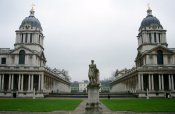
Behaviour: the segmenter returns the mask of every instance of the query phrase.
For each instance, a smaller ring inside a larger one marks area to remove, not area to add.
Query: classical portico
[[[130,92],[135,94],[139,97],[145,97],[149,95],[149,97],[167,97],[167,95],[171,97],[175,97],[175,84],[174,86],[175,80],[175,49],[173,48],[168,48],[168,44],[166,39],[166,31],[163,27],[160,22],[156,17],[152,15],[152,11],[149,6],[147,12],[147,16],[142,20],[137,38],[138,38],[138,46],[137,50],[138,52],[135,61],[136,66],[130,69],[125,69],[120,71],[115,74],[118,74],[115,78],[111,84],[112,87],[111,92]]]
[[[42,32],[43,31],[41,25],[39,21],[35,16],[35,12],[33,8],[30,11],[30,15],[23,20],[18,30],[14,31],[16,32],[16,38],[14,46],[14,49],[4,48],[0,48],[0,97],[32,97],[35,92],[36,97],[45,97],[43,96],[52,92],[70,92],[70,83],[68,79],[66,74],[60,70],[55,71],[55,70],[48,67],[46,67],[46,60],[44,52],[44,48],[43,44],[44,40],[44,36]]]
[[[138,76],[138,90],[145,91],[146,91],[147,88],[150,91],[174,91],[175,86],[174,85],[174,80],[175,74],[145,74],[139,73]]]
[[[69,82],[64,79],[64,77],[61,77],[51,70],[43,67],[44,68],[40,68],[40,71],[29,71],[31,70],[25,71],[25,72],[21,70],[20,72],[12,72],[12,70],[9,72],[0,72],[0,96],[9,97],[13,97],[14,93],[18,96],[16,97],[31,97],[33,96],[34,88],[37,97],[45,97],[42,95],[47,94],[53,92],[68,92],[70,91]],[[43,71],[44,69],[44,73]]]

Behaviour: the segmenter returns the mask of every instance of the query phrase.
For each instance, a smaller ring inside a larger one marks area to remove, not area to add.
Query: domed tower
[[[14,45],[15,47],[15,49],[20,47],[23,46],[24,46],[30,49],[31,50],[37,51],[38,53],[43,52],[44,48],[43,47],[43,43],[44,37],[42,32],[42,28],[40,23],[38,19],[36,18],[35,18],[34,14],[35,12],[33,6],[32,9],[30,11],[30,15],[23,20],[19,28],[20,29],[16,31],[16,40]]]
[[[147,16],[142,20],[141,25],[139,29],[139,33],[137,37],[138,37],[138,51],[141,52],[141,53],[151,49],[157,46],[157,45],[161,45],[165,47],[169,46],[168,45],[166,41],[166,30],[163,29],[163,27],[160,22],[156,17],[152,15],[152,11],[149,6],[147,12]]]

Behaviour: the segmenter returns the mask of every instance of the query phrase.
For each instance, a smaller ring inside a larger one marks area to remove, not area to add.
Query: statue
[[[94,60],[91,60],[91,64],[89,66],[89,70],[88,75],[90,83],[89,84],[87,87],[88,93],[88,100],[86,104],[85,111],[86,109],[86,113],[84,114],[102,114],[102,109],[101,105],[99,101],[99,92],[100,86],[99,75],[99,71],[96,66],[96,64],[94,64]]]
[[[94,60],[91,60],[91,65],[90,63],[89,67],[88,78],[89,76],[90,85],[99,85],[99,71],[96,66],[96,64],[94,64]]]

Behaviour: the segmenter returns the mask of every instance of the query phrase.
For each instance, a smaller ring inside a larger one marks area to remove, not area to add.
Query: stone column
[[[172,83],[171,81],[172,86],[172,90],[174,90],[174,78],[172,73],[171,78]]]
[[[43,88],[44,84],[44,74],[42,74],[41,77],[41,90],[43,90],[44,86]]]
[[[22,90],[21,89],[20,85],[21,87],[21,74],[19,74],[18,83],[18,91]]]
[[[149,84],[149,92],[151,89],[151,75],[149,74],[148,78],[149,82],[148,80]]]
[[[162,90],[164,90],[164,78],[163,74],[161,75],[162,79]]]
[[[2,90],[4,90],[4,74],[2,74]]]
[[[34,75],[32,73],[31,80],[31,91],[33,91],[33,77]]]
[[[2,90],[4,90],[4,74],[2,74],[2,83],[1,81],[2,85]]]
[[[21,89],[23,92],[23,87],[24,75],[22,73],[21,78],[22,76],[21,81]]]
[[[140,74],[138,74],[138,90],[141,90],[141,86],[140,79]]]
[[[171,75],[169,73],[168,77],[169,81],[169,90],[173,90],[172,89],[171,86],[172,88],[171,83]]]
[[[11,74],[9,74],[9,80],[8,89],[11,90]]]
[[[162,90],[161,85],[161,75],[159,73],[159,90]]]
[[[14,86],[13,88],[14,84],[14,74],[11,75],[12,79],[11,83],[12,81],[11,85],[11,89],[14,90]]]
[[[47,77],[48,83],[48,88],[50,91],[50,79],[51,78]]]
[[[31,77],[29,73],[28,78],[28,91],[30,91],[31,81]]]
[[[2,77],[0,73],[0,91],[2,88],[2,82],[1,84],[2,81]]]
[[[151,82],[152,85],[152,90],[154,90],[154,75],[152,73],[151,80],[152,84]]]
[[[141,90],[144,90],[143,78],[143,74],[141,74]]]
[[[41,75],[39,74],[38,86],[38,90],[42,90],[39,88],[41,87],[40,83],[41,85]]]

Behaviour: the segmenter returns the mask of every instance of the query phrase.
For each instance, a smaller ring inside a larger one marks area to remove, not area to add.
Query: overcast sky
[[[95,60],[97,66],[100,71],[100,78],[102,79],[110,77],[112,73],[117,69],[130,68],[135,65],[134,61],[137,54],[137,45],[138,47],[137,38],[138,30],[142,20],[146,16],[147,4],[150,3],[153,11],[153,15],[157,17],[160,21],[163,26],[167,31],[167,41],[170,48],[175,48],[175,6],[174,8],[175,2],[174,0],[0,0],[0,48],[9,48],[13,49],[16,35],[14,30],[18,30],[20,25],[22,21],[25,17],[29,16],[29,12],[33,3],[36,5],[35,10],[35,17],[39,19],[40,22],[43,29],[43,33],[45,37],[44,42],[45,54],[47,61],[47,65],[52,68],[64,69],[68,70],[73,82],[76,80],[80,81],[83,80],[88,79],[88,66],[90,63],[91,59]]]

